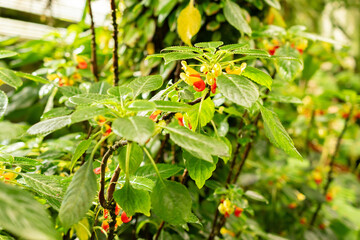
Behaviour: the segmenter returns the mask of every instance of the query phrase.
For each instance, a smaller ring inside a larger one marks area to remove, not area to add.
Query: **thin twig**
[[[97,50],[96,42],[96,38],[94,22],[93,17],[92,9],[91,4],[91,0],[87,0],[89,11],[91,23],[91,26],[90,24],[92,38],[91,39],[91,68],[95,79],[95,83],[99,81],[98,72],[97,61],[96,48]]]
[[[118,28],[116,20],[116,9],[115,0],[110,0],[111,5],[111,9],[112,23],[114,29],[113,30],[114,49],[113,50],[113,66],[114,76],[113,85],[115,86],[117,85],[119,81],[118,64]]]
[[[323,191],[323,195],[326,195],[330,186],[330,185],[333,180],[334,163],[339,150],[342,139],[347,129],[349,121],[351,118],[352,113],[353,109],[353,105],[349,112],[349,114],[345,120],[344,126],[339,136],[338,136],[334,152],[331,158],[329,165],[330,169],[327,175],[327,180],[325,185],[324,186]],[[319,202],[321,203],[318,203],[317,207],[312,217],[310,222],[309,227],[313,226],[320,211],[322,207],[323,203],[324,202]]]
[[[162,156],[167,142],[168,142],[169,138],[169,134],[166,134],[162,142],[159,150],[156,156],[155,161],[157,163],[158,163]]]
[[[163,228],[165,224],[165,221],[162,221],[158,229],[155,237],[154,240],[158,240],[158,239]]]
[[[111,179],[108,187],[107,200],[109,202],[113,200],[113,194],[115,190],[116,184],[119,178],[119,175],[121,171],[120,164],[118,164],[116,169],[115,170]]]

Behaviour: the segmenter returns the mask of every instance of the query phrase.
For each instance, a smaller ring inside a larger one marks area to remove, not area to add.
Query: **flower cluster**
[[[6,167],[1,164],[0,165],[0,181],[8,182],[17,181],[15,180],[18,175],[14,172],[21,172],[21,167],[17,167],[13,170],[10,172],[7,171]]]
[[[116,204],[115,211],[115,215],[119,217],[116,217],[116,220],[115,229],[123,223],[127,223],[131,221],[132,220],[132,216],[128,217],[124,211],[122,212],[121,216],[118,216],[119,214],[121,209],[118,204]],[[107,220],[109,215],[109,211],[106,209],[104,209],[103,212],[103,216],[105,220],[102,223],[102,228],[106,233],[109,229],[109,223]]]
[[[112,131],[111,126],[105,122],[107,121],[106,118],[100,115],[95,118],[95,120],[99,126],[101,126],[104,133],[103,132],[103,136],[108,136]]]
[[[226,218],[230,217],[230,216],[233,212],[236,217],[240,217],[240,216],[243,211],[243,209],[232,204],[232,202],[228,199],[222,201],[221,202],[218,208],[219,212]]]

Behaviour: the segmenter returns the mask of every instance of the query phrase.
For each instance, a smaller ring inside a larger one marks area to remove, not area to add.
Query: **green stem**
[[[92,161],[97,150],[101,145],[108,137],[112,135],[112,133],[110,133],[110,134],[101,138],[100,140],[95,146],[91,153],[89,161]]]
[[[130,159],[131,147],[131,142],[128,142],[126,149],[126,155],[125,166],[126,182],[129,183],[130,181],[129,166]]]
[[[162,183],[163,181],[163,180],[158,169],[154,160],[151,155],[145,147],[143,147],[143,149],[146,154],[150,160],[155,170],[157,175],[159,178]]]

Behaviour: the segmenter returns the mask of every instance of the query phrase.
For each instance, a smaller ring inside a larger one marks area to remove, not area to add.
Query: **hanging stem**
[[[118,28],[116,20],[116,9],[115,0],[110,0],[111,8],[112,24],[114,29],[113,32],[114,45],[113,54],[113,65],[114,77],[113,84],[114,86],[118,85],[119,80],[118,65]]]
[[[154,160],[151,155],[145,147],[143,147],[143,149],[146,154],[150,160],[155,170],[157,175],[159,178],[162,183],[163,181],[163,180],[159,171]]]
[[[132,146],[130,142],[128,142],[126,149],[126,153],[125,166],[126,182],[129,183],[130,181],[129,166],[130,158],[131,148]]]

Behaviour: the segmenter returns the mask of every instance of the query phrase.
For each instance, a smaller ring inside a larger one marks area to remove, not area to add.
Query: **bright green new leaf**
[[[259,201],[262,202],[268,203],[268,202],[265,198],[265,197],[258,193],[254,191],[248,190],[244,193],[245,195],[245,196],[253,200]]]
[[[194,180],[198,188],[201,189],[204,185],[206,180],[208,179],[212,176],[212,172],[216,169],[217,158],[214,159],[212,164],[209,162],[199,158],[197,158],[192,155],[186,151],[183,151],[183,158],[185,161],[186,167],[189,172],[190,177]]]
[[[211,42],[200,42],[195,44],[195,47],[202,48],[217,48],[222,45],[223,45],[223,42],[221,41],[215,41]]]
[[[187,220],[191,214],[191,210],[192,202],[191,197],[187,188],[183,185],[177,182],[165,180],[163,181],[157,181],[157,182],[151,194],[151,203],[154,214],[166,222],[176,225],[184,224]]]
[[[220,91],[226,98],[235,103],[239,105],[244,107],[249,108],[256,102],[259,97],[258,87],[253,83],[244,77],[239,75],[227,74],[223,74],[218,77],[217,84]]]
[[[12,51],[6,50],[0,50],[0,59],[12,57],[17,55],[18,53]]]
[[[86,106],[84,107],[78,107],[75,111],[71,116],[71,123],[75,123],[80,122],[94,118],[100,115],[104,115],[110,111],[106,108],[101,108],[94,106]]]
[[[143,160],[143,152],[141,148],[136,144],[132,144],[131,149],[129,164],[129,174],[133,174],[138,168]],[[125,167],[126,151],[126,147],[124,147],[120,149],[120,151],[119,155],[114,158],[117,158],[120,165],[120,167],[125,173]]]
[[[85,94],[80,94],[70,97],[69,101],[74,104],[77,105],[92,105],[90,104],[100,103],[105,100],[110,98],[110,96],[106,95],[99,94],[93,93],[87,93]]]
[[[209,98],[195,105],[194,106],[193,110],[187,113],[188,117],[189,115],[191,125],[193,130],[196,130],[198,126],[203,127],[205,126],[213,119],[215,110],[215,106],[213,101]]]
[[[10,70],[11,69],[0,68],[0,81],[2,81],[7,84],[15,88],[16,89],[22,85],[22,80],[16,75],[14,71]]]
[[[71,160],[70,168],[70,172],[72,170],[75,165],[77,160],[84,154],[89,147],[91,143],[92,139],[87,139],[82,141],[81,141],[76,148]]]
[[[153,134],[155,130],[155,124],[153,121],[146,117],[136,116],[132,116],[134,117],[124,118],[119,118],[114,121],[112,127],[114,133],[128,140],[137,142],[141,145],[144,145],[149,139]]]
[[[249,67],[244,68],[246,69],[242,72],[241,76],[242,75],[261,85],[265,86],[270,90],[271,90],[272,80],[271,76],[264,72],[256,68],[247,66]]]
[[[270,142],[276,146],[277,147],[282,149],[288,154],[293,157],[300,159],[302,159],[302,157],[295,147],[293,142],[291,138],[286,131],[282,125],[276,114],[262,106],[260,108],[262,117],[264,121],[264,127],[266,136],[269,138]]]
[[[144,190],[136,189],[131,186],[129,182],[127,182],[121,189],[114,192],[114,199],[125,212],[127,216],[131,216],[135,214],[136,213],[142,213],[147,216],[150,216],[150,211],[151,205],[150,196],[148,192]]]
[[[136,189],[143,190],[151,192],[153,188],[155,185],[154,181],[150,179],[145,177],[135,176],[130,176],[130,183],[132,187]],[[124,174],[121,174],[118,181],[119,184],[123,184],[123,186],[126,182],[126,178]],[[151,166],[153,169],[155,168],[151,165]]]
[[[60,239],[59,235],[55,229],[54,225],[50,219],[49,215],[41,204],[35,200],[33,196],[26,191],[22,190],[19,188],[0,182],[0,224],[1,228],[23,239],[32,240],[37,240],[41,239],[54,240]]]
[[[130,104],[126,106],[126,109],[132,111],[150,111],[155,110],[156,106],[154,103],[147,100],[136,100],[130,103]]]
[[[167,64],[174,61],[181,60],[191,59],[202,55],[198,54],[200,53],[184,52],[170,52],[172,53],[168,53],[164,54],[164,56],[165,64]]]
[[[198,9],[194,7],[194,0],[190,0],[188,6],[181,11],[179,16],[177,20],[177,30],[180,37],[182,41],[188,45],[192,45],[191,42],[191,38],[200,30],[201,24],[201,15]]]
[[[185,112],[191,110],[193,107],[190,105],[178,102],[174,102],[158,100],[159,101],[154,101],[155,105],[156,105],[156,109],[167,112]]]
[[[280,58],[276,59],[276,66],[278,75],[284,80],[289,82],[293,81],[298,74],[302,71],[303,67],[302,63],[297,61],[284,59],[283,58]],[[294,49],[290,46],[286,45],[281,47],[276,50],[276,52],[275,56],[279,55],[280,56],[284,56],[293,57],[297,59],[300,57],[300,53],[295,49]]]
[[[32,126],[27,130],[27,133],[31,135],[35,135],[40,134],[45,135],[49,134],[70,124],[71,124],[71,116],[60,116],[62,117],[58,117],[50,119],[49,119],[39,122]]]
[[[8,104],[8,100],[7,96],[4,92],[0,90],[0,118],[4,115]]]
[[[234,2],[230,0],[226,0],[224,8],[224,14],[226,19],[231,25],[237,29],[242,33],[244,33],[250,36],[252,32],[252,31],[249,25],[244,17],[242,13],[242,9]]]
[[[183,168],[173,164],[169,164],[159,163],[160,164],[156,164],[158,169],[161,176],[161,177],[165,179],[175,175],[180,172]],[[152,164],[149,164],[139,167],[135,173],[136,176],[139,176],[152,179],[156,178],[156,172]]]
[[[134,97],[138,96],[139,94],[156,90],[162,86],[163,82],[163,80],[161,76],[157,75],[149,75],[151,76],[146,76],[137,78],[130,82],[131,83],[127,86],[132,89],[134,93]]]
[[[61,222],[65,229],[67,229],[84,218],[86,214],[90,208],[97,191],[97,182],[95,173],[93,172],[92,161],[87,161],[75,174],[65,194],[59,213],[59,217]]]

